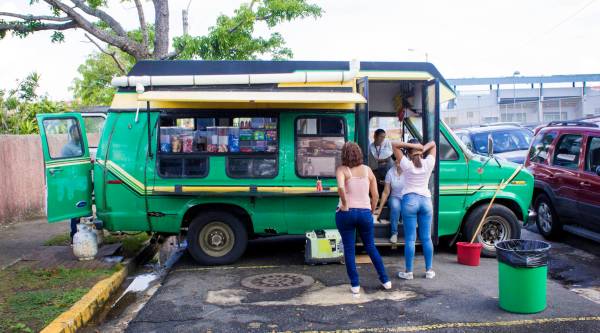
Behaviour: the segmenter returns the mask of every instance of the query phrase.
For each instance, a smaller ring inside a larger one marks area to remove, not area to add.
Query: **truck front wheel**
[[[475,238],[475,242],[482,243],[482,255],[488,257],[492,257],[496,255],[495,250],[495,243],[502,241],[520,238],[521,230],[517,217],[510,209],[503,205],[499,204],[493,204],[488,213],[478,234]],[[489,204],[483,204],[473,210],[469,215],[465,223],[464,232],[467,241],[471,240]]]
[[[189,227],[187,235],[188,246],[188,250],[192,257],[199,263],[205,265],[219,265],[230,264],[238,260],[242,255],[246,248],[248,240],[247,230],[239,219],[229,213],[219,212],[209,212],[200,215],[193,219]]]

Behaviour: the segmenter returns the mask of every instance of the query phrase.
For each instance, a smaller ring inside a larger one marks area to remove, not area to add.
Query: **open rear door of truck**
[[[439,155],[439,139],[440,131],[439,127],[440,119],[440,86],[437,78],[426,82],[423,86],[423,134],[423,143],[434,141],[437,147],[436,152],[436,161],[435,168],[430,179],[430,188],[432,195],[432,201],[434,213],[433,218],[432,239],[435,245],[438,243],[439,196],[439,166],[440,162]]]
[[[86,135],[82,117],[77,113],[66,113],[62,114],[47,114],[37,115],[37,120],[40,131],[45,168],[46,192],[46,209],[49,222],[56,222],[71,218],[88,216],[92,215],[92,200],[91,163]]]

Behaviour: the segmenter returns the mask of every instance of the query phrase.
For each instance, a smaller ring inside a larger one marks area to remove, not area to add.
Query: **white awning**
[[[258,91],[149,91],[138,95],[138,101],[171,102],[196,102],[219,103],[287,103],[312,104],[335,103],[333,104],[357,103],[361,104],[366,102],[365,98],[361,95],[357,93],[345,92],[302,92],[276,91],[272,92]]]

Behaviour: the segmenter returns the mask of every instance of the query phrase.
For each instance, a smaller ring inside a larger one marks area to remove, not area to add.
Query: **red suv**
[[[558,237],[563,229],[575,234],[600,241],[600,123],[580,121],[566,122],[552,122],[547,126],[537,130],[531,145],[525,165],[534,175],[535,183],[533,206],[537,228],[542,235],[548,238]]]

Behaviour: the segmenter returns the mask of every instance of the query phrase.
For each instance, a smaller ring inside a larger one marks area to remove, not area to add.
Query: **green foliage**
[[[66,111],[66,105],[61,102],[54,102],[49,100],[47,96],[39,96],[36,91],[39,86],[39,82],[40,76],[36,73],[31,73],[23,80],[17,83],[17,87],[8,91],[0,90],[0,134],[31,134],[38,133],[37,123],[35,118],[38,113],[49,113],[62,112]]]
[[[94,106],[109,105],[116,90],[110,83],[113,77],[124,74],[110,55],[104,53],[96,52],[89,55],[85,62],[78,67],[79,77],[74,79],[71,89],[76,99],[78,105],[85,106]],[[135,62],[134,58],[122,52],[111,47],[110,49],[115,52],[115,56],[127,72],[132,67]]]
[[[248,4],[243,4],[235,11],[233,16],[221,15],[217,18],[216,25],[210,28],[208,34],[204,36],[182,36],[173,38],[173,46],[179,52],[178,59],[232,60],[239,60],[256,59],[261,56],[270,56],[274,59],[284,59],[293,57],[292,51],[286,47],[283,37],[278,33],[273,33],[267,38],[253,36],[255,25],[259,22],[265,22],[270,29],[283,22],[288,22],[298,18],[313,17],[321,17],[322,9],[316,5],[309,4],[304,0],[254,0]]]

